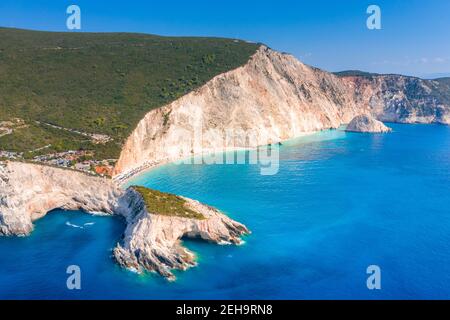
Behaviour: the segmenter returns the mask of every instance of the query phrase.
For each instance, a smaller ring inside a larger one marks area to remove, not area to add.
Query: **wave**
[[[68,221],[65,223],[68,227],[69,226],[71,227],[83,229],[84,227],[82,226],[78,226],[80,225],[73,224]]]

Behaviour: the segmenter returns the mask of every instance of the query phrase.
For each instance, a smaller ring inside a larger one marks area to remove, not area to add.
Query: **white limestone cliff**
[[[150,166],[165,162],[177,160],[200,154],[244,148],[252,148],[293,138],[304,134],[347,124],[357,115],[370,114],[380,121],[411,123],[435,123],[450,124],[450,106],[446,87],[438,82],[396,75],[358,76],[337,76],[302,63],[291,55],[281,54],[262,45],[244,66],[217,76],[198,89],[163,107],[149,112],[139,123],[126,142],[114,170],[115,179],[122,180]]]
[[[411,77],[399,75],[369,75],[367,76],[344,76],[340,78],[349,86],[352,99],[359,105],[366,106],[370,109],[370,113],[378,120],[387,122],[410,123],[421,123],[426,124],[433,123],[450,125],[450,101],[449,96],[450,92],[446,84],[433,80],[426,80],[415,77]]]
[[[232,220],[214,208],[202,204],[197,201],[186,198],[188,208],[200,213],[205,219],[193,219],[153,214],[148,212],[141,196],[131,188],[127,192],[126,196],[138,214],[137,218],[133,218],[128,224],[122,241],[114,250],[114,255],[119,264],[129,269],[139,272],[146,270],[151,270],[155,271],[171,280],[175,279],[171,270],[176,269],[183,270],[196,265],[194,254],[181,245],[181,238],[198,238],[218,244],[242,244],[241,236],[250,233],[248,229],[243,225]]]
[[[120,206],[119,199],[123,191],[110,180],[89,176],[76,171],[59,169],[47,166],[8,161],[0,166],[0,234],[7,235],[28,235],[33,229],[33,221],[45,216],[50,211],[57,208],[72,210],[78,209],[93,213],[112,214],[119,211]]]
[[[119,178],[135,172],[148,165],[185,158],[197,154],[243,148],[250,148],[282,141],[307,133],[329,128],[338,128],[342,123],[347,123],[356,115],[363,111],[357,106],[348,92],[349,86],[334,75],[305,65],[292,56],[276,52],[262,45],[245,66],[217,76],[200,88],[161,108],[151,111],[141,120],[124,145],[114,173]],[[226,139],[227,133],[231,133],[231,139]]]
[[[148,212],[144,205],[142,197],[133,189],[122,190],[112,180],[90,176],[83,173],[40,165],[12,161],[0,163],[0,236],[27,236],[33,231],[33,221],[45,216],[52,209],[80,210],[93,214],[120,215],[126,220],[127,226],[123,236],[114,251],[115,260],[124,267],[140,271],[154,271],[170,279],[174,279],[171,269],[184,269],[195,264],[194,255],[180,244],[180,239],[184,237],[199,237],[208,241],[221,244],[226,243],[239,244],[241,236],[250,232],[245,226],[232,220],[217,210],[193,200],[185,198],[189,207],[202,214],[205,219],[192,219],[158,215],[157,212]]]

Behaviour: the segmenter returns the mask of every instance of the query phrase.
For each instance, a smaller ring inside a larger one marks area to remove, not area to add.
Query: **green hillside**
[[[24,157],[31,158],[37,155],[61,151],[82,149],[95,151],[95,159],[117,158],[124,140],[148,111],[168,103],[198,87],[217,75],[245,64],[260,45],[231,39],[211,38],[185,38],[123,33],[64,33],[31,31],[0,28],[0,151],[25,152]],[[101,134],[109,136],[101,143],[96,143],[85,134]],[[76,129],[78,133],[63,129]],[[13,133],[6,134],[12,127]],[[62,128],[52,127],[47,124],[55,125]]]

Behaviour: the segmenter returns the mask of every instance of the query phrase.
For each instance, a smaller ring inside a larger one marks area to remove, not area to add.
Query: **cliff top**
[[[183,198],[179,196],[172,194],[159,191],[140,186],[132,186],[132,188],[139,193],[142,197],[146,205],[147,210],[149,213],[168,216],[173,216],[185,218],[195,219],[199,219],[201,220],[206,218],[202,214],[193,210],[187,206],[187,201]]]
[[[347,70],[343,71],[337,72],[332,73],[339,77],[361,77],[365,78],[384,77],[402,77],[414,79],[420,79],[420,78],[412,76],[402,75],[403,74],[388,73],[386,74],[369,72],[358,70]]]

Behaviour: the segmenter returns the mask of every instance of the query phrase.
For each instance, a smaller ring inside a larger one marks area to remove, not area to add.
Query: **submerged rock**
[[[16,235],[27,236],[33,231],[33,221],[37,220],[53,209],[80,210],[93,214],[120,215],[126,220],[127,226],[121,241],[114,250],[114,257],[121,266],[138,272],[153,271],[173,280],[172,269],[184,270],[195,264],[194,254],[182,246],[180,240],[184,237],[194,237],[220,244],[240,244],[242,235],[250,232],[245,226],[232,220],[217,210],[192,199],[156,192],[149,192],[147,196],[158,195],[177,200],[177,211],[172,215],[170,210],[165,210],[161,215],[157,210],[167,208],[159,198],[158,206],[147,205],[152,198],[145,199],[134,187],[123,190],[109,179],[90,176],[79,172],[40,165],[16,162],[0,162],[0,235],[12,236]],[[181,215],[183,207],[186,211],[186,217]],[[149,207],[158,209],[149,211]],[[168,207],[172,208],[173,202]]]
[[[369,115],[357,115],[348,125],[345,131],[351,132],[374,133],[383,133],[390,132],[393,130],[382,123],[382,122],[377,120],[373,117]]]

